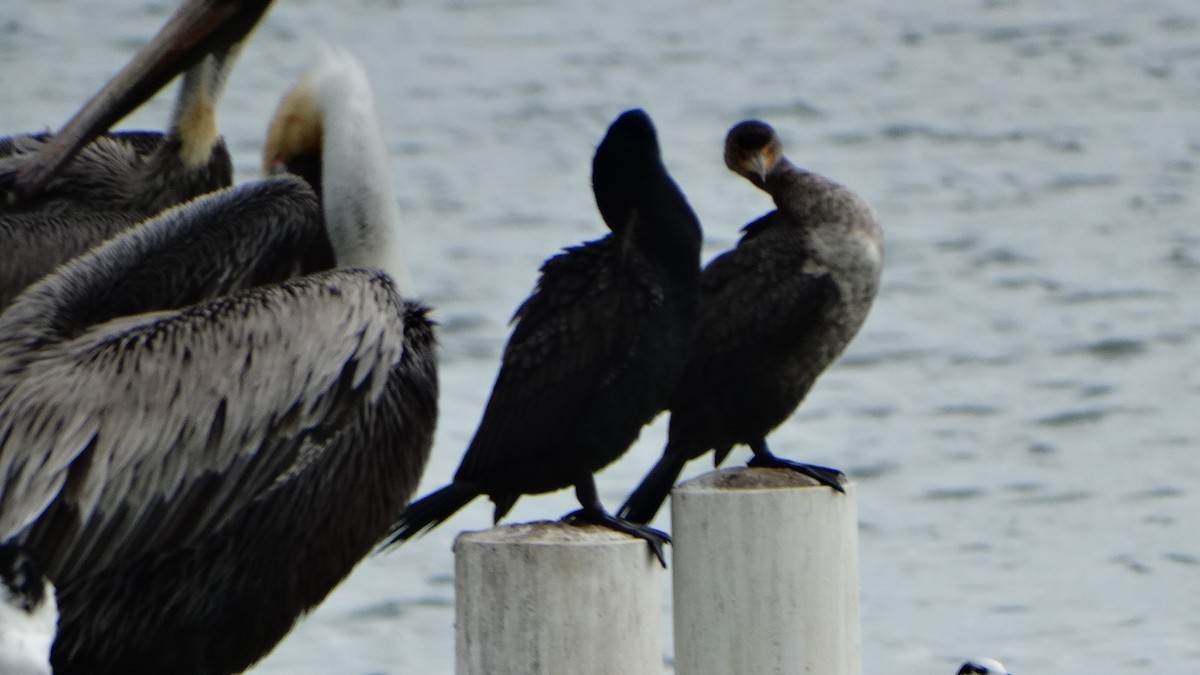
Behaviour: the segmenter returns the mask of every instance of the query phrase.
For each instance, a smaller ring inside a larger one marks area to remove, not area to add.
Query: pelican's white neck
[[[321,158],[321,193],[327,230],[338,267],[371,267],[384,269],[393,277],[402,295],[413,298],[415,289],[402,254],[401,217],[391,181],[387,149],[376,113],[373,93],[365,72],[356,59],[344,50],[326,47],[321,50],[316,63],[284,98],[269,131],[265,160],[269,172],[279,158],[318,150]]]
[[[365,266],[385,269],[392,275],[402,295],[409,297],[415,296],[415,288],[404,260],[401,242],[401,216],[392,186],[387,149],[375,110],[374,96],[364,70],[348,53],[329,49],[320,62],[334,66],[318,70],[337,73],[339,77],[326,77],[319,80],[320,101],[324,109],[324,136],[322,144],[322,174],[324,210],[330,237],[339,266]]]

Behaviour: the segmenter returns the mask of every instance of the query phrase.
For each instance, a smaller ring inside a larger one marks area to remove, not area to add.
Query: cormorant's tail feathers
[[[671,453],[669,449],[643,480],[617,512],[618,517],[634,523],[647,524],[653,519],[670,493],[687,460],[685,455]]]
[[[456,481],[410,504],[400,517],[392,526],[388,541],[379,548],[384,549],[397,545],[417,535],[432,529],[449,518],[480,494],[477,488],[470,484]]]

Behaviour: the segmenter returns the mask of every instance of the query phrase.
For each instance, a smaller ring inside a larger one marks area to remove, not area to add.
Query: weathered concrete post
[[[661,587],[662,569],[643,541],[600,527],[546,522],[502,527],[460,534],[455,543],[456,573],[456,675],[660,675],[663,671]]]
[[[731,673],[861,675],[858,538],[854,485],[847,485],[844,496],[792,471],[773,469],[732,469],[706,474],[677,487],[672,495],[675,661],[676,675],[727,675]]]

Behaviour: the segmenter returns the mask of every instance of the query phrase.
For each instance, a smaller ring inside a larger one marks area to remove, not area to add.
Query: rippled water
[[[707,257],[733,244],[739,226],[769,208],[769,200],[720,164],[720,142],[731,123],[755,115],[777,126],[793,160],[854,186],[876,205],[889,239],[884,286],[872,316],[844,359],[823,378],[800,412],[771,439],[780,454],[844,467],[859,483],[865,673],[947,674],[967,655],[995,655],[1017,673],[1192,673],[1200,671],[1200,234],[1196,196],[1200,150],[1200,9],[1190,0],[848,2],[819,6],[787,0],[558,3],[502,0],[442,2],[281,0],[242,58],[220,112],[242,179],[256,178],[262,132],[279,95],[307,63],[316,39],[346,44],[363,59],[375,83],[392,151],[415,277],[442,324],[442,420],[425,490],[449,480],[491,387],[510,313],[531,289],[539,262],[558,248],[602,233],[589,190],[590,155],[610,119],[628,106],[646,107],[658,124],[666,161],[706,225]],[[452,538],[456,531],[488,526],[491,506],[481,499],[440,530],[365,564],[254,673],[450,673],[453,669]],[[0,9],[0,130],[55,128],[154,31],[175,3],[56,0]],[[622,461],[599,475],[601,497],[614,508],[661,451],[661,419]],[[520,501],[512,520],[556,517],[574,506],[570,492]],[[129,125],[161,127],[171,109],[169,94],[138,113]]]

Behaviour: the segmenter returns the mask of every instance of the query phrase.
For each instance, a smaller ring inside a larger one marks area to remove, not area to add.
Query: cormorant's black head
[[[756,120],[748,120],[736,124],[727,134],[724,153],[724,160],[727,167],[760,187],[764,184],[768,175],[782,156],[782,144],[776,132],[769,124]]]
[[[592,183],[597,205],[606,224],[615,232],[625,225],[639,197],[639,190],[646,184],[648,176],[661,166],[660,151],[654,126],[649,116],[642,109],[632,109],[621,114],[610,126],[605,137],[597,148],[593,161]]]
[[[14,545],[0,545],[0,582],[2,582],[6,601],[13,606],[19,608],[27,613],[31,613],[44,602],[46,587],[41,569],[30,553],[22,547]]]
[[[615,143],[627,143],[634,153],[641,149],[648,156],[658,157],[658,145],[656,131],[652,121],[648,114],[643,109],[631,109],[618,116],[610,126],[605,139]]]

